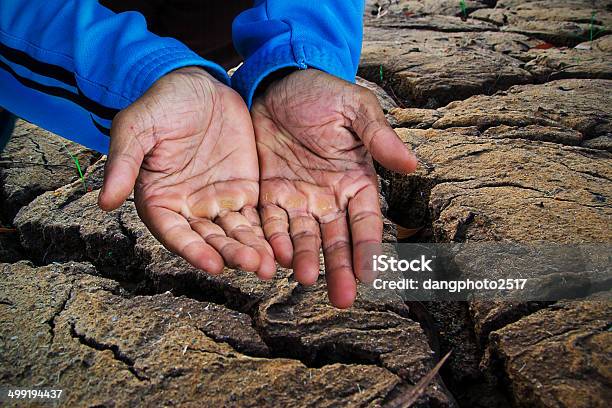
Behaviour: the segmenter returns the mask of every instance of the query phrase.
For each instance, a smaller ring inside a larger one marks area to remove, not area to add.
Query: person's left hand
[[[350,307],[356,296],[356,278],[362,281],[371,281],[375,277],[370,268],[372,247],[381,244],[383,223],[380,209],[376,175],[370,154],[379,162],[389,169],[406,173],[415,170],[417,162],[415,156],[408,150],[389,126],[374,94],[362,87],[349,83],[317,70],[310,69],[294,72],[270,85],[264,94],[255,100],[251,113],[255,132],[260,168],[260,211],[264,232],[280,264],[294,269],[295,278],[302,284],[311,285],[317,280],[319,271],[319,252],[322,241],[326,268],[326,277],[330,301],[336,306],[342,308]]]

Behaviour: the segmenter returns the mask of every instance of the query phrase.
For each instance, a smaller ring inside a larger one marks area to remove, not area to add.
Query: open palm
[[[117,208],[129,195],[133,188],[136,207],[141,218],[156,238],[170,250],[183,257],[194,266],[211,273],[221,273],[225,262],[249,271],[256,271],[261,278],[273,277],[275,267],[271,249],[263,237],[256,208],[259,194],[257,157],[252,126],[246,106],[238,94],[199,68],[189,67],[172,72],[159,80],[139,99],[116,116],[111,131],[111,144],[106,167],[104,185],[99,197],[99,205],[106,210]]]
[[[317,281],[319,268],[319,251],[322,243],[325,260],[329,296],[332,303],[339,307],[350,307],[356,296],[356,280],[371,281],[374,277],[371,268],[371,255],[381,243],[383,226],[378,197],[377,180],[370,154],[387,168],[408,173],[416,167],[416,159],[405,147],[388,125],[375,97],[370,91],[316,70],[296,71],[271,85],[255,102],[251,112],[255,132],[260,165],[260,209],[264,232],[279,262],[285,266],[292,266],[297,280],[305,285]]]

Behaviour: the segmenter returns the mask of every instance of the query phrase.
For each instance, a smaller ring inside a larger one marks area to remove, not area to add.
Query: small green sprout
[[[465,2],[465,0],[460,0],[460,7],[462,15],[464,20],[467,19],[467,8]]]
[[[62,143],[63,146],[66,151],[75,163],[77,170],[84,187],[84,190],[87,191],[85,179],[79,162],[78,158],[72,154],[64,143]]]

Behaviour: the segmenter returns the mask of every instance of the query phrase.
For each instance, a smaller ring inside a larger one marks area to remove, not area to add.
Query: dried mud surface
[[[609,281],[595,276],[586,300],[568,299],[555,302],[410,302],[399,292],[372,290],[361,284],[356,306],[342,312],[328,304],[322,266],[319,282],[308,289],[294,282],[291,270],[279,268],[275,279],[261,282],[252,274],[230,269],[218,276],[206,276],[163,248],[141,223],[131,200],[108,214],[96,208],[105,159],[90,151],[21,121],[0,161],[0,211],[3,227],[0,239],[0,383],[15,386],[64,388],[63,406],[174,406],[273,407],[386,406],[409,391],[451,349],[453,354],[416,404],[420,407],[605,407],[612,397],[610,307]],[[612,60],[611,9],[606,3],[583,0],[560,1],[466,0],[465,15],[455,0],[367,0],[359,84],[373,90],[398,136],[417,153],[421,164],[415,173],[401,176],[378,167],[385,218],[385,242],[456,242],[478,243],[551,241],[561,244],[611,244],[612,196]],[[493,275],[504,270],[479,268],[477,253],[461,266],[464,276]],[[67,150],[79,159],[85,181],[84,185]]]

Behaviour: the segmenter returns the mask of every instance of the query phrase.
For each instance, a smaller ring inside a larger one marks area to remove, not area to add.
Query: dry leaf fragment
[[[410,407],[415,403],[438,373],[444,363],[453,351],[451,350],[440,360],[432,370],[419,380],[417,384],[408,393],[399,396],[385,405],[385,408],[406,408]]]

